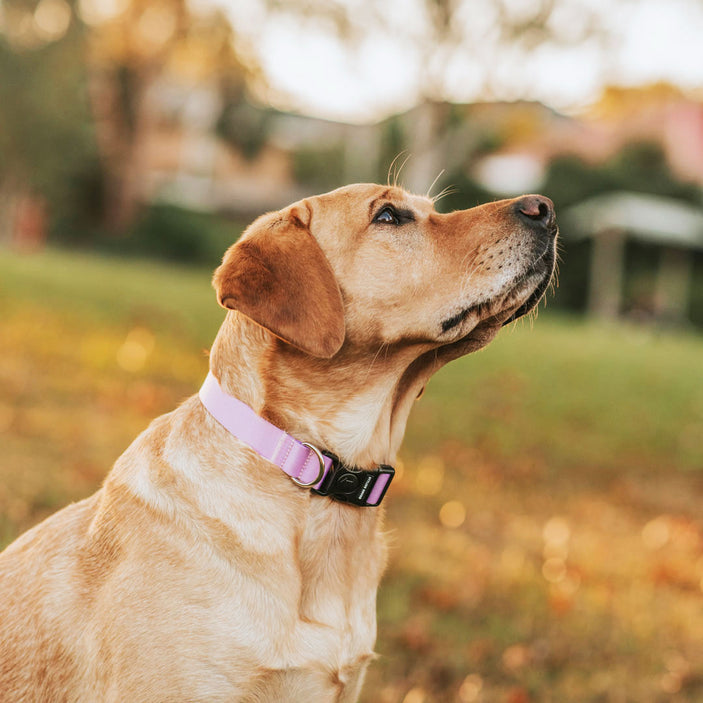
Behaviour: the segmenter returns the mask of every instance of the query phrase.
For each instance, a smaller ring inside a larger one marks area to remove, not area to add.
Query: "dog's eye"
[[[390,206],[385,206],[377,213],[373,220],[375,223],[390,224],[396,225],[400,224],[400,220],[398,215],[394,208]]]

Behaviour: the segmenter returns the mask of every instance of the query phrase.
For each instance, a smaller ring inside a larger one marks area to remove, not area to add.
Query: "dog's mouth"
[[[529,270],[522,278],[523,281],[542,271],[542,276],[537,285],[526,301],[507,319],[501,324],[504,326],[528,314],[535,309],[546,292],[550,284],[555,267],[556,259],[556,249],[555,238],[548,243],[544,252],[539,255]]]
[[[507,319],[502,322],[502,327],[526,315],[536,307],[549,287],[555,267],[556,255],[555,239],[552,238],[534,260],[530,268],[521,275],[513,284],[507,296],[501,296],[502,300],[518,298],[524,292],[525,286],[534,287],[526,300]],[[458,313],[442,321],[441,325],[442,333],[446,333],[463,323],[468,317],[473,316],[479,321],[487,318],[500,317],[501,311],[496,309],[497,300],[492,299],[464,308]],[[501,309],[512,307],[501,304]],[[538,276],[538,283],[534,284],[534,278]]]

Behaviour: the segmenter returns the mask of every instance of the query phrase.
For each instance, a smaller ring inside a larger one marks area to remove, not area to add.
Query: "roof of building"
[[[694,206],[676,199],[634,192],[614,192],[593,197],[569,209],[565,214],[564,219],[567,224],[566,234],[575,238],[591,237],[607,231],[618,230],[624,231],[631,237],[639,240],[658,244],[697,249],[703,249],[703,208]]]

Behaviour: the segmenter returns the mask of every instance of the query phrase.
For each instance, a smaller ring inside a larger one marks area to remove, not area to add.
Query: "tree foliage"
[[[591,164],[574,155],[557,156],[549,166],[543,190],[550,195],[559,208],[563,209],[590,197],[612,191],[632,191],[676,198],[696,204],[700,203],[700,190],[695,184],[683,182],[673,173],[667,161],[666,154],[659,143],[642,141],[627,144],[610,159],[602,163]]]
[[[84,50],[84,33],[78,23],[73,23],[61,41],[42,43],[29,49],[13,45],[11,35],[0,33],[0,189],[6,197],[29,191],[46,199],[57,214],[66,215],[71,208],[74,196],[84,176],[95,169],[97,157],[87,91],[87,75],[82,58]],[[31,21],[31,10],[15,7],[17,17],[13,22]]]
[[[61,223],[62,236],[76,239],[71,230],[97,225],[122,232],[135,220],[145,178],[144,163],[145,133],[160,120],[169,119],[161,96],[171,88],[183,95],[205,86],[226,111],[246,101],[248,82],[262,80],[255,61],[246,51],[239,51],[237,38],[226,16],[217,9],[194,9],[184,0],[126,0],[109,4],[86,0],[68,5],[67,0],[3,0],[0,10],[0,197],[9,213],[16,209],[13,204],[29,197],[42,199],[54,224]],[[256,129],[229,141],[242,150],[261,148],[262,136]],[[173,116],[177,121],[189,119],[177,105]],[[6,216],[4,228],[11,231],[15,225]]]

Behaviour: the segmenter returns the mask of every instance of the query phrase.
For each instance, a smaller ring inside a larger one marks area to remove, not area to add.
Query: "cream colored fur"
[[[19,538],[0,555],[0,702],[290,702],[319,703],[357,700],[376,639],[375,597],[388,554],[383,533],[383,508],[359,508],[311,494],[229,434],[193,396],[171,413],[154,420],[118,460],[98,493],[57,513]],[[257,263],[243,257],[248,247],[234,244],[214,279],[220,300],[230,308],[211,352],[210,368],[226,390],[299,439],[337,453],[346,463],[366,467],[394,461],[414,399],[439,365],[489,343],[505,320],[523,305],[551,272],[551,263],[540,263],[535,234],[515,212],[515,201],[506,201],[447,215],[436,214],[430,201],[395,188],[359,184],[306,200],[256,221],[243,237],[260,257],[276,256],[278,242],[294,236],[289,277],[304,276],[303,286],[286,294],[304,299],[310,289],[310,269],[320,269],[318,303],[300,302],[300,319],[277,317],[284,302],[263,305],[264,291],[246,299],[253,274],[241,283],[240,270]],[[412,213],[414,220],[396,224],[373,220],[385,203]],[[441,323],[464,309],[466,318],[445,332]]]

